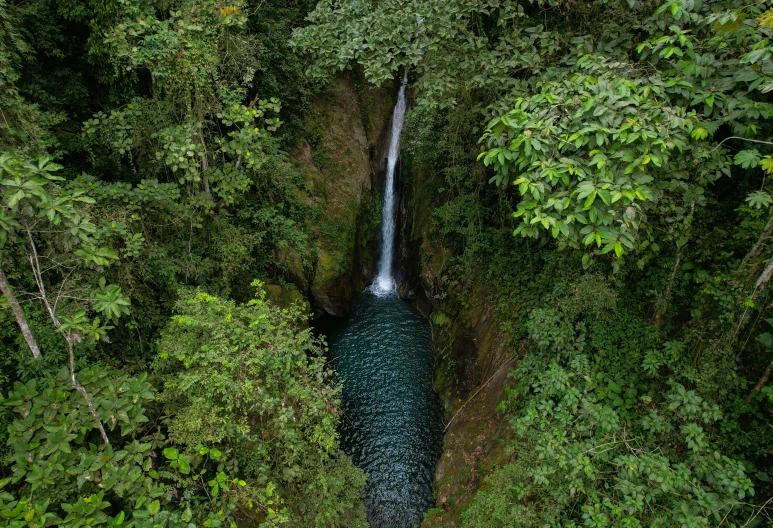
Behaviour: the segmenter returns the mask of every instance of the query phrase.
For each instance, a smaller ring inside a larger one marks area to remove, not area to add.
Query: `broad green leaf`
[[[179,456],[178,454],[177,462],[179,466],[180,471],[184,474],[186,474],[190,473],[190,465],[187,459],[184,455],[180,454]]]
[[[758,209],[769,206],[773,202],[773,198],[767,192],[761,191],[754,191],[747,196],[746,201],[752,207]]]
[[[159,512],[160,508],[160,502],[159,500],[155,500],[149,504],[147,508],[148,513],[152,516]]]
[[[755,149],[748,150],[744,150],[740,151],[735,155],[734,159],[734,163],[746,169],[755,167],[759,164],[761,157],[759,152]]]

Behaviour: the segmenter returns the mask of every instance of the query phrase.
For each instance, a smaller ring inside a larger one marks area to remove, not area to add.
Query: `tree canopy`
[[[501,406],[513,428],[510,453],[467,502],[440,504],[427,523],[438,527],[449,517],[466,526],[751,526],[770,518],[768,476],[770,343],[765,321],[770,318],[767,286],[773,272],[769,242],[773,221],[768,181],[771,165],[770,43],[773,12],[767,2],[679,0],[618,2],[530,0],[381,2],[353,1],[320,2],[309,17],[310,26],[295,30],[293,43],[312,55],[308,75],[322,77],[359,66],[375,84],[409,72],[414,104],[407,126],[406,150],[416,197],[432,196],[432,221],[415,220],[435,242],[420,239],[424,274],[430,274],[437,325],[465,319],[471,292],[487,291],[512,351],[529,348],[511,374],[514,383]],[[450,351],[449,362],[466,360]]]
[[[359,494],[365,477],[338,448],[339,384],[325,367],[324,344],[311,334],[306,307],[269,301],[257,277],[277,279],[285,267],[274,258],[278,247],[297,258],[306,250],[305,207],[297,197],[298,176],[284,150],[296,132],[282,133],[283,120],[299,114],[316,88],[289,70],[261,78],[278,55],[294,56],[285,43],[292,27],[305,15],[307,6],[299,4],[204,1],[0,2],[0,84],[0,334],[0,440],[0,519],[7,526],[233,526],[237,523],[304,526],[363,526],[365,513]],[[296,106],[287,112],[278,97],[285,96]],[[275,7],[272,25],[262,20]]]
[[[425,527],[451,522],[467,527],[761,526],[773,519],[771,472],[773,449],[773,311],[773,192],[768,179],[773,172],[773,8],[764,0],[266,0],[0,0],[0,449],[0,519],[9,526],[367,526],[361,493],[365,477],[339,449],[340,387],[325,361],[325,345],[310,328],[307,271],[315,274],[327,256],[312,253],[313,240],[327,236],[350,258],[365,248],[379,192],[329,196],[335,207],[358,214],[352,248],[338,237],[339,220],[320,218],[311,182],[295,158],[350,170],[321,144],[310,104],[344,70],[361,113],[343,137],[381,126],[370,84],[392,86],[407,72],[411,105],[403,141],[406,254],[416,255],[409,278],[418,277],[438,338],[437,381],[451,405],[464,405],[487,383],[462,336],[475,335],[475,317],[491,317],[498,330],[480,341],[497,341],[511,373],[499,407],[506,431],[466,431],[505,446],[483,476],[455,475],[465,489],[426,514]]]

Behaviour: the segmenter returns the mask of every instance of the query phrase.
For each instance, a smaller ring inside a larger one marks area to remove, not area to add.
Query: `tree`
[[[431,223],[416,215],[411,231],[424,254],[419,265],[440,320],[477,321],[477,307],[489,307],[506,336],[497,342],[507,351],[528,350],[512,375],[514,387],[503,405],[516,435],[509,457],[490,455],[485,464],[502,464],[481,487],[464,516],[462,526],[661,526],[747,525],[768,516],[769,390],[749,391],[767,383],[771,349],[754,344],[755,324],[769,317],[770,239],[769,205],[771,12],[764,2],[668,0],[659,2],[556,1],[414,2],[322,1],[293,39],[314,59],[308,74],[324,76],[359,64],[375,83],[408,69],[415,97],[407,128],[407,166],[414,169],[411,194],[420,206],[436,205]],[[433,519],[441,523],[465,508],[450,497]],[[456,327],[448,333],[450,356],[470,367],[468,357],[454,356]],[[608,295],[607,281],[616,283],[617,293]],[[476,157],[482,166],[478,173],[470,168]]]
[[[618,257],[647,250],[638,261],[642,266],[663,240],[674,240],[681,252],[696,206],[703,206],[706,187],[723,175],[730,175],[731,158],[707,140],[724,126],[742,138],[760,135],[773,107],[754,95],[763,79],[745,64],[746,51],[763,41],[769,29],[732,23],[732,10],[719,13],[699,8],[687,9],[668,2],[644,24],[652,36],[637,47],[642,60],[649,60],[652,66],[601,55],[569,55],[562,64],[548,71],[532,96],[515,100],[515,110],[490,122],[481,141],[489,148],[478,157],[497,170],[496,182],[517,184],[522,200],[515,215],[521,222],[515,234],[536,237],[546,230],[564,246],[596,248],[585,258],[588,265],[591,255],[611,253]],[[659,37],[661,14],[671,5],[674,20],[665,35]],[[665,215],[670,229],[659,236],[650,218]],[[744,152],[735,155],[745,169],[752,166],[753,158],[744,157]],[[752,7],[750,15],[760,15],[760,8]]]
[[[274,147],[268,132],[275,131],[281,123],[278,117],[268,118],[267,113],[280,111],[279,99],[255,99],[245,105],[244,100],[255,72],[253,39],[243,30],[247,20],[242,2],[231,3],[223,2],[206,3],[183,1],[163,8],[163,16],[152,6],[141,3],[130,3],[122,21],[110,30],[105,42],[115,69],[150,76],[150,97],[138,97],[122,108],[97,114],[85,124],[85,133],[93,145],[106,145],[119,157],[130,157],[145,174],[163,174],[168,168],[182,185],[186,183],[202,193],[192,193],[190,205],[208,210],[217,205],[229,205],[254,182],[255,174]]]
[[[363,476],[339,450],[337,430],[340,386],[331,381],[319,343],[308,328],[302,329],[305,317],[297,305],[284,310],[272,306],[256,282],[258,296],[242,306],[202,292],[186,291],[177,304],[177,313],[163,333],[159,345],[160,353],[155,365],[156,374],[164,380],[162,398],[167,408],[170,439],[185,447],[202,442],[217,447],[233,456],[249,478],[276,488],[282,504],[289,509],[291,521],[299,526],[358,526],[364,524],[364,511],[357,492],[364,484]],[[301,498],[315,495],[312,504]]]
[[[82,298],[93,305],[93,309],[109,321],[117,321],[120,316],[128,312],[129,301],[123,297],[119,285],[106,285],[104,278],[97,280],[95,275],[119,256],[112,249],[98,246],[96,227],[81,206],[95,202],[82,190],[66,190],[55,184],[64,179],[53,174],[61,168],[44,156],[34,164],[21,157],[3,154],[0,158],[0,191],[2,195],[0,214],[0,246],[15,252],[28,262],[37,291],[34,295],[43,305],[54,327],[58,329],[68,346],[71,386],[82,394],[101,433],[104,444],[109,442],[90,397],[84,387],[76,381],[74,366],[74,347],[85,336],[97,339],[105,335],[110,327],[99,318],[89,320],[83,301],[73,301],[75,291],[67,284],[79,284]],[[0,289],[11,306],[21,331],[34,357],[40,360],[41,352],[0,263]],[[56,295],[50,298],[45,289],[51,275],[60,277]],[[52,264],[42,269],[38,247],[41,243],[46,252],[42,255]],[[83,286],[91,278],[91,284]]]
[[[375,5],[365,0],[347,0],[334,3],[320,2],[308,18],[310,25],[296,30],[292,42],[312,55],[312,63],[307,73],[313,77],[324,77],[358,63],[363,66],[367,80],[377,85],[395,77],[400,69],[409,69],[415,74],[419,105],[428,104],[438,110],[451,106],[464,94],[491,91],[503,93],[520,85],[520,77],[545,69],[545,59],[557,51],[561,33],[546,31],[543,26],[523,24],[528,8],[516,0],[489,0],[482,2],[468,2],[456,0],[450,2],[389,0]]]
[[[264,526],[363,526],[362,475],[337,448],[337,386],[330,378],[302,310],[280,311],[261,297],[247,307],[203,293],[206,303],[181,285],[206,285],[212,292],[233,293],[243,273],[266,275],[282,267],[269,261],[277,244],[302,246],[306,236],[294,221],[304,213],[295,192],[296,176],[273,134],[279,126],[280,100],[254,94],[258,40],[250,32],[255,16],[247,2],[110,2],[37,0],[21,5],[0,4],[1,119],[0,192],[0,335],[4,345],[18,342],[29,359],[2,345],[1,404],[3,469],[13,476],[0,480],[0,519],[11,526],[219,526],[247,522]],[[201,347],[210,342],[229,347],[224,333],[237,326],[246,349],[233,349],[235,362],[254,354],[242,367],[230,370]],[[234,419],[221,429],[202,423],[207,405]],[[282,30],[263,38],[275,49],[291,21],[277,20]],[[170,312],[178,298],[203,301],[199,307],[182,303],[179,316],[170,322]],[[204,389],[198,399],[180,389],[196,377]],[[86,70],[98,77],[62,83],[63,74]],[[198,308],[203,328],[178,326]],[[164,340],[175,333],[191,351],[173,347]],[[148,363],[152,360],[166,379],[148,377]],[[224,375],[215,381],[201,373],[216,365]],[[155,344],[163,327],[164,358],[157,358]],[[180,358],[202,353],[188,371]],[[76,121],[84,112],[94,115],[84,125]],[[233,322],[218,319],[225,311],[235,315]],[[280,16],[296,17],[299,8]],[[227,385],[236,399],[221,391]]]
[[[191,522],[211,526],[234,520],[237,508],[248,509],[250,504],[271,500],[271,490],[258,491],[248,487],[243,480],[230,478],[220,469],[226,465],[222,453],[202,446],[184,453],[139,434],[147,419],[145,407],[156,395],[144,375],[134,378],[94,366],[78,374],[89,392],[97,397],[96,411],[112,432],[114,445],[93,443],[94,421],[69,388],[70,373],[64,368],[56,376],[17,384],[2,403],[14,411],[16,417],[10,427],[11,464],[13,476],[0,480],[0,517],[11,527],[60,526],[64,527],[91,526],[165,527],[190,526]],[[281,514],[268,516],[266,526],[281,519]]]

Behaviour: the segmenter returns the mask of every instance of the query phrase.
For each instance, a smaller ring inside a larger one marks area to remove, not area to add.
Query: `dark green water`
[[[328,338],[333,365],[343,385],[343,414],[341,432],[344,450],[369,476],[363,495],[371,528],[411,528],[419,525],[425,511],[433,506],[432,485],[435,465],[442,451],[442,407],[431,385],[432,369],[432,347],[429,323],[414,311],[394,293],[381,296],[366,291],[355,300],[351,316],[345,319],[327,319],[320,329]]]

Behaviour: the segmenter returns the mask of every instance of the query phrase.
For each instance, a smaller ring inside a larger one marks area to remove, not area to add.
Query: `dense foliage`
[[[341,70],[355,68],[376,85],[409,74],[413,104],[405,133],[406,176],[434,208],[419,214],[429,227],[418,265],[428,266],[435,324],[449,324],[475,291],[487,294],[512,355],[523,349],[500,407],[512,427],[507,453],[469,501],[431,511],[430,523],[456,507],[464,527],[761,526],[773,519],[771,503],[773,324],[770,281],[773,276],[773,141],[773,8],[765,0],[321,0],[98,0],[0,0],[0,519],[9,526],[221,526],[225,525],[364,526],[360,492],[365,478],[338,448],[339,388],[324,365],[323,346],[310,332],[305,308],[272,302],[258,279],[286,286],[291,269],[311,267],[310,240],[321,235],[308,227],[313,200],[304,200],[303,179],[286,152],[307,132],[304,121],[311,96]],[[330,165],[337,161],[321,149],[313,155]],[[448,372],[460,358],[443,357]]]
[[[513,385],[501,406],[513,426],[511,453],[468,503],[442,506],[461,510],[463,526],[759,526],[770,521],[771,390],[767,385],[771,371],[770,305],[772,202],[768,179],[771,169],[771,46],[773,13],[768,2],[751,0],[683,0],[610,2],[602,0],[381,1],[348,0],[318,3],[309,27],[296,30],[293,42],[313,54],[309,75],[322,77],[358,63],[374,83],[409,72],[415,93],[406,142],[417,194],[435,193],[430,243],[423,244],[423,264],[437,274],[432,290],[438,321],[450,321],[469,301],[470,292],[489,291],[514,351],[527,344],[529,351],[511,374]],[[430,517],[445,518],[442,507]]]
[[[362,527],[365,513],[359,494],[365,477],[338,448],[339,386],[324,366],[323,345],[309,331],[307,307],[270,301],[257,278],[282,284],[287,270],[275,257],[279,250],[300,262],[308,257],[307,206],[298,199],[301,179],[285,151],[302,131],[298,120],[318,86],[303,79],[303,59],[286,44],[291,31],[311,9],[305,2],[195,1],[4,1],[0,2],[0,362],[0,524],[11,526],[233,526],[237,524]]]

